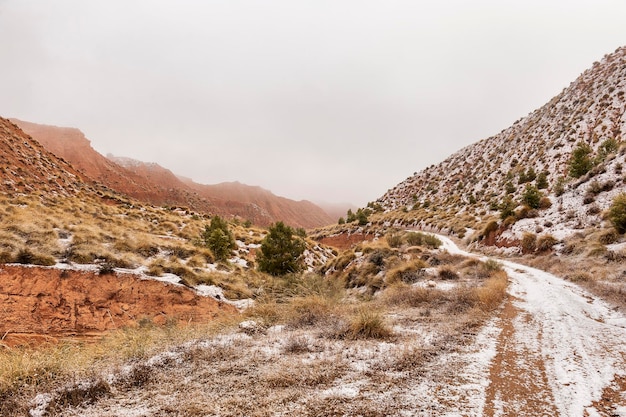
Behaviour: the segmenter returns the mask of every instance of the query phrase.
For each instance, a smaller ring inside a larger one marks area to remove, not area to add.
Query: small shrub
[[[590,273],[583,271],[578,271],[568,276],[569,280],[573,282],[589,282],[593,280],[593,279]]]
[[[481,233],[482,238],[483,237],[487,237],[491,234],[496,232],[498,229],[498,223],[495,221],[490,221],[485,227]]]
[[[483,263],[486,270],[491,272],[500,271],[503,269],[501,264],[493,259],[489,259]]]
[[[99,275],[111,275],[115,273],[113,264],[109,262],[104,262],[99,266],[98,271]]]
[[[283,352],[290,354],[296,354],[312,352],[312,348],[311,348],[309,340],[304,336],[291,336],[285,341],[285,345],[283,347]]]
[[[536,185],[538,189],[545,189],[549,186],[547,177],[548,173],[544,171],[538,175],[536,182]]]
[[[594,196],[598,194],[602,191],[602,186],[597,180],[593,180],[589,185],[586,192],[589,196],[590,195]]]
[[[534,186],[529,183],[526,187],[524,192],[522,196],[522,202],[529,207],[537,210],[540,206],[540,202],[542,197],[541,192]]]
[[[556,182],[554,188],[554,192],[557,197],[562,196],[565,192],[565,178],[563,177],[559,177]]]
[[[412,283],[417,282],[423,275],[423,269],[427,266],[425,262],[421,260],[417,260],[412,262],[393,269],[386,273],[386,281],[387,285],[397,282]]]
[[[385,237],[387,242],[390,247],[395,248],[399,247],[402,245],[403,241],[402,235],[398,233],[388,233]]]
[[[229,230],[228,225],[225,220],[218,216],[214,216],[211,220],[210,226],[206,226],[201,236],[206,246],[210,249],[217,260],[224,261],[227,259],[231,252],[236,247],[234,238],[232,232]]]
[[[393,332],[387,326],[384,321],[382,314],[376,311],[369,309],[361,308],[351,320],[346,333],[346,337],[353,340],[360,339],[386,339],[392,336]]]
[[[539,209],[544,210],[545,210],[551,207],[552,206],[552,202],[549,197],[542,197],[540,200],[539,205]]]
[[[459,277],[458,273],[452,268],[449,266],[443,266],[439,268],[438,273],[439,278],[443,279],[444,280],[457,280]]]
[[[590,204],[594,202],[595,202],[595,200],[594,196],[590,195],[585,195],[583,199],[583,204],[586,205]]]
[[[302,269],[302,261],[301,257],[306,247],[304,240],[300,237],[296,235],[294,229],[286,225],[282,222],[278,222],[269,227],[269,232],[263,240],[261,246],[259,255],[257,258],[259,270],[276,276],[296,272]]]
[[[17,254],[15,260],[16,263],[46,266],[53,266],[56,262],[54,258],[48,255],[36,254],[28,249],[21,249]]]
[[[326,320],[331,314],[331,306],[329,302],[321,297],[317,296],[308,296],[310,297],[301,298],[294,300],[291,306],[292,311],[288,324],[291,327],[298,328],[302,327],[313,326]]]
[[[595,215],[600,213],[601,211],[600,207],[596,204],[591,204],[587,211],[587,214],[591,215]]]
[[[485,312],[489,312],[498,308],[506,296],[506,289],[508,282],[507,274],[501,271],[493,277],[488,279],[483,286],[476,289],[476,296],[478,299],[478,304],[480,309]]]
[[[553,246],[557,244],[558,240],[551,235],[549,234],[545,234],[547,235],[542,235],[537,239],[536,246],[536,250],[540,252],[551,250]]]
[[[526,232],[525,234],[524,232],[522,239],[520,243],[522,249],[524,253],[530,253],[535,251],[536,247],[536,241],[537,239],[535,234],[533,233]]]
[[[600,236],[598,240],[601,244],[606,245],[612,244],[617,242],[619,238],[619,235],[615,229],[610,229],[605,231],[604,231]]]
[[[510,217],[514,216],[515,212],[516,204],[510,196],[507,196],[502,202],[499,206],[500,213],[500,217],[503,221],[504,220]]]
[[[430,234],[426,234],[424,238],[424,244],[428,247],[435,249],[440,247],[443,243],[435,236]]]
[[[606,160],[608,156],[617,152],[619,148],[619,144],[617,140],[613,138],[609,138],[602,142],[598,149],[598,154],[596,158],[596,163],[600,163]]]
[[[369,263],[370,263],[380,268],[384,267],[385,260],[387,253],[386,251],[377,249],[373,251],[370,255],[368,259]]]
[[[621,193],[614,198],[612,203],[609,209],[609,218],[618,233],[622,234],[626,232],[626,193]]]
[[[575,178],[579,178],[589,172],[593,167],[593,160],[591,157],[592,152],[592,148],[586,143],[581,141],[577,143],[577,145],[572,152],[569,164],[569,175]]]
[[[426,304],[431,304],[434,300],[443,299],[444,297],[444,292],[437,289],[418,286],[408,286],[404,284],[392,286],[385,291],[383,298],[388,304],[395,305],[402,305],[412,307],[417,307]]]
[[[420,246],[423,244],[423,240],[424,234],[416,232],[410,232],[405,235],[405,239],[407,243],[408,244],[412,246]]]

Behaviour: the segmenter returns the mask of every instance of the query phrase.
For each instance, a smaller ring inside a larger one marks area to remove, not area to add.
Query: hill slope
[[[496,135],[460,150],[439,164],[431,166],[401,182],[377,201],[387,210],[413,210],[412,214],[398,216],[405,220],[463,232],[463,224],[477,228],[484,220],[498,216],[507,196],[516,204],[520,204],[528,185],[542,187],[538,182],[539,174],[543,172],[547,180],[547,187],[539,190],[553,205],[538,213],[534,212],[514,224],[507,238],[516,238],[524,230],[558,232],[564,236],[576,229],[599,225],[602,221],[601,215],[618,192],[625,191],[622,167],[625,162],[622,143],[626,120],[626,47],[622,47],[594,64],[551,101]],[[592,150],[590,157],[594,159],[596,165],[591,172],[578,178],[568,175],[573,150],[582,143],[588,144]]]
[[[92,148],[88,140],[79,129],[43,125],[12,119],[15,123],[49,150],[60,157],[68,161],[86,176],[116,191],[148,203],[159,205],[174,205],[185,206],[197,211],[225,216],[238,216],[264,226],[280,220],[297,227],[312,228],[334,222],[322,209],[307,201],[295,201],[277,196],[262,188],[236,183],[227,183],[215,185],[207,185],[197,184],[190,180],[182,180],[169,170],[154,163],[147,163],[127,158],[109,156],[105,157]]]
[[[63,195],[72,194],[81,188],[84,184],[82,177],[74,168],[48,151],[39,143],[31,138],[10,121],[0,117],[0,144],[1,178],[0,190],[10,193],[16,192],[29,193],[51,193]]]
[[[274,195],[273,193],[258,186],[251,186],[237,182],[228,182],[212,185],[201,185],[188,180],[187,185],[203,196],[217,198],[216,203],[223,211],[232,210],[234,214],[262,225],[264,218],[280,219],[290,224],[296,224],[302,227],[309,228],[333,223],[333,219],[319,207],[307,200],[296,201]]]

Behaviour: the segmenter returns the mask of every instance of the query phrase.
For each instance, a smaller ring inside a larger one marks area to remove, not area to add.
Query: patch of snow
[[[624,243],[618,243],[606,245],[606,247],[609,251],[618,252],[626,250],[626,242],[622,242]]]
[[[432,288],[444,291],[450,291],[458,286],[456,282],[450,281],[439,281],[430,280],[426,281],[420,281],[412,285],[416,287],[428,288]]]
[[[153,280],[182,286],[180,277],[174,274],[170,273],[164,273],[160,276],[142,276],[142,279]]]
[[[245,268],[249,267],[248,266],[248,262],[244,259],[239,257],[234,257],[230,259],[229,258],[229,263]]]
[[[51,394],[47,393],[37,394],[33,401],[33,408],[29,410],[29,415],[32,417],[44,417],[47,413],[47,409],[49,405],[53,398]]]
[[[339,386],[335,386],[325,390],[320,393],[321,398],[326,398],[349,399],[358,397],[360,391],[359,386],[360,384],[356,382],[346,384]]]

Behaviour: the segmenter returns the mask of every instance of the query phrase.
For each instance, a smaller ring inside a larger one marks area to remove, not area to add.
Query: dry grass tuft
[[[387,271],[385,281],[386,285],[391,285],[398,282],[410,283],[415,283],[423,277],[423,270],[428,266],[423,260],[415,260]]]
[[[325,386],[330,384],[345,374],[347,368],[340,358],[334,359],[322,359],[309,364],[300,364],[300,366],[287,368],[288,367],[280,367],[271,371],[262,378],[261,383],[270,389],[274,389],[300,387],[317,387],[321,385]]]
[[[476,294],[478,301],[478,307],[484,312],[490,312],[498,308],[501,304],[506,296],[506,291],[508,283],[508,277],[504,271],[498,271],[491,276],[482,286],[475,289]]]
[[[448,265],[443,265],[445,266],[441,266],[438,270],[438,275],[440,279],[445,280],[458,280],[459,276],[456,270]]]
[[[293,354],[308,353],[314,351],[311,345],[309,340],[306,336],[302,335],[292,336],[287,339],[283,347],[283,353]]]
[[[387,325],[382,314],[377,311],[365,308],[360,308],[349,322],[344,334],[346,338],[354,340],[361,339],[387,339],[393,336],[393,332]]]
[[[383,295],[382,300],[389,305],[395,305],[413,307],[423,306],[425,304],[432,304],[445,299],[445,293],[439,289],[404,285],[400,284],[389,287]]]
[[[312,296],[297,298],[291,303],[290,310],[287,320],[287,324],[291,327],[298,328],[317,325],[326,321],[333,314],[334,308],[334,303],[326,299],[316,295]]]

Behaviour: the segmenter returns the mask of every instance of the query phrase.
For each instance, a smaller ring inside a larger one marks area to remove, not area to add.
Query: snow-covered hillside
[[[625,150],[622,143],[626,120],[626,47],[621,47],[592,66],[549,102],[496,135],[460,150],[438,165],[434,165],[408,178],[387,192],[378,202],[387,210],[404,210],[427,206],[452,213],[464,212],[484,219],[497,213],[508,194],[514,202],[519,202],[527,185],[537,185],[543,195],[550,198],[552,206],[542,210],[539,216],[516,223],[511,230],[516,236],[522,231],[539,229],[564,234],[563,230],[573,230],[600,224],[602,211],[608,207],[616,194],[626,189],[622,171],[625,161]],[[598,160],[596,167],[588,174],[577,179],[568,175],[572,151],[581,143],[588,144],[592,150],[591,157]],[[607,139],[617,145],[607,156],[601,149],[607,144]],[[547,188],[540,187],[538,182],[541,172],[546,176]]]

